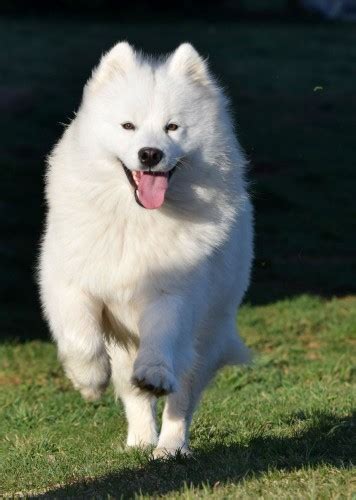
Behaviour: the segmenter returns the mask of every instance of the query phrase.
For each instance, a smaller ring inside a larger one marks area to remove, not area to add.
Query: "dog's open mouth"
[[[132,187],[133,185],[136,202],[141,206],[148,209],[155,209],[161,207],[165,199],[166,192],[168,188],[169,181],[174,172],[176,167],[172,168],[169,172],[138,171],[131,171],[122,163],[126,175]]]

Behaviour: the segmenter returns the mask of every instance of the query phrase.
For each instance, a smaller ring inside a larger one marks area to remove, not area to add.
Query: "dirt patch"
[[[0,386],[17,385],[21,384],[21,380],[18,376],[14,375],[10,375],[0,374]]]

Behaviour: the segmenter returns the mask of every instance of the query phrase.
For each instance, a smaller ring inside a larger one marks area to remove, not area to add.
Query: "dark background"
[[[34,276],[40,236],[44,218],[43,183],[46,156],[79,105],[83,85],[102,53],[119,40],[126,39],[139,49],[155,54],[172,51],[182,41],[191,41],[203,56],[208,56],[211,67],[231,97],[239,138],[250,159],[250,188],[256,211],[256,258],[251,288],[246,299],[249,303],[263,304],[305,293],[326,296],[352,294],[356,292],[356,205],[355,198],[356,162],[355,158],[356,92],[356,23],[322,21],[317,15],[303,12],[295,2],[273,0],[269,1],[172,2],[56,1],[55,6],[43,1],[17,1],[1,1],[0,10],[1,71],[0,75],[1,177],[0,211],[1,229],[1,337],[21,340],[48,336],[47,330],[41,318]]]

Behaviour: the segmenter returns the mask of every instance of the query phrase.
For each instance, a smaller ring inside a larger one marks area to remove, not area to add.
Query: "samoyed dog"
[[[138,53],[126,42],[120,42],[104,55],[85,87],[80,109],[49,157],[46,188],[48,214],[41,250],[39,276],[43,308],[66,373],[83,397],[89,400],[98,398],[112,379],[116,393],[124,405],[128,423],[127,446],[155,446],[154,457],[189,453],[188,436],[192,416],[202,391],[218,369],[225,365],[246,362],[250,354],[236,331],[236,312],[249,282],[252,253],[252,212],[244,176],[246,162],[234,132],[226,98],[210,73],[205,62],[189,43],[182,44],[167,58],[155,61]],[[167,395],[160,434],[157,429],[155,411],[157,397]]]

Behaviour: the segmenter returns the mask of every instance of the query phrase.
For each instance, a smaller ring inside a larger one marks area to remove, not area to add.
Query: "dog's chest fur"
[[[75,206],[73,199],[67,207],[71,207],[71,225],[68,224],[68,214],[62,217],[57,217],[56,230],[56,238],[61,240],[58,246],[61,250],[60,257],[68,274],[77,281],[81,288],[106,301],[115,301],[125,304],[143,295],[178,289],[185,286],[192,270],[198,266],[217,245],[222,233],[221,228],[212,223],[193,223],[175,218],[165,213],[149,212],[124,200],[119,206],[110,210],[100,210],[97,206],[90,203]]]

